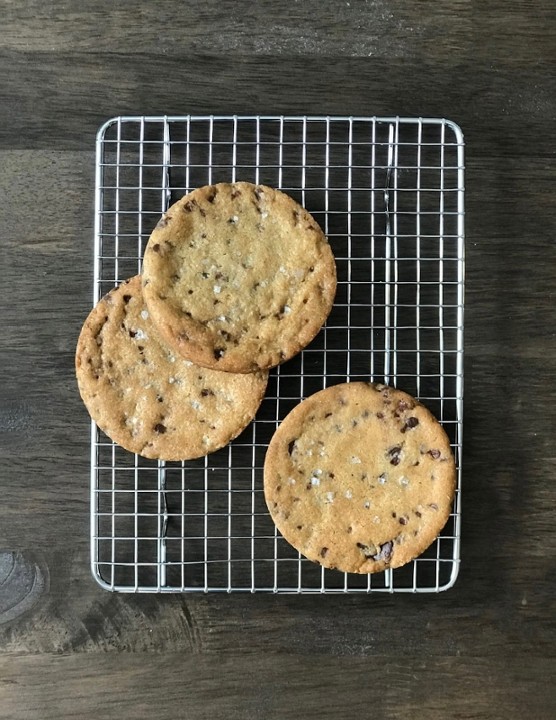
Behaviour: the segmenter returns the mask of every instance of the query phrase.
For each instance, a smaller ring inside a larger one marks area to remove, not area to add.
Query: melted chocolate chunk
[[[418,418],[412,416],[406,419],[404,427],[402,427],[401,432],[404,433],[409,429],[412,429],[416,427],[419,423],[419,422]]]

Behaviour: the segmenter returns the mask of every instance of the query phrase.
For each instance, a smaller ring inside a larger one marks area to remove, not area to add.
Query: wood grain
[[[539,720],[551,720],[556,710],[554,698],[546,700],[543,688],[556,669],[555,661],[523,663],[523,658],[426,658],[410,656],[335,657],[328,653],[321,655],[283,655],[275,657],[237,655],[224,658],[165,653],[146,657],[141,655],[105,656],[100,664],[96,656],[32,656],[0,659],[0,687],[4,687],[2,710],[6,717],[23,717],[29,720],[42,720],[91,717],[113,718],[132,717],[136,720],[175,716],[205,720],[247,720],[253,718],[280,720],[303,718],[368,717],[382,717],[397,720],[413,717],[443,720],[447,717],[497,720],[528,715]],[[62,677],[63,693],[57,692]]]
[[[555,58],[556,12],[553,3],[521,0],[478,2],[462,0],[414,4],[382,1],[234,2],[146,3],[6,1],[0,31],[0,316],[2,320],[0,404],[0,551],[15,561],[0,579],[0,608],[13,608],[0,619],[0,718],[182,717],[201,718],[380,717],[387,718],[552,718],[556,713],[555,669],[556,538],[552,510],[556,504],[554,284],[556,217],[554,166],[556,99]],[[79,328],[91,305],[95,129],[116,114],[189,112],[391,114],[451,117],[462,125],[466,138],[467,231],[465,408],[462,567],[455,588],[437,597],[145,596],[106,594],[91,578],[88,566],[88,420],[73,379],[73,351]],[[32,596],[33,577],[41,577]]]

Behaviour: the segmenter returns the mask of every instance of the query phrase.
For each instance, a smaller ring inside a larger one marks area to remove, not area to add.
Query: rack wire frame
[[[91,424],[91,568],[95,580],[107,590],[129,592],[274,592],[305,593],[438,592],[450,588],[457,578],[460,556],[463,378],[464,249],[464,141],[461,129],[451,120],[432,118],[360,117],[210,116],[118,117],[108,120],[97,132],[94,265],[94,302],[119,282],[141,271],[142,254],[150,233],[163,210],[193,187],[217,182],[243,180],[275,186],[292,195],[313,214],[329,238],[338,266],[338,292],[333,310],[322,332],[300,355],[271,372],[267,394],[255,421],[231,445],[203,459],[180,463],[150,461],[122,450]],[[435,413],[449,435],[457,466],[457,486],[452,514],[440,536],[423,555],[402,568],[364,577],[325,569],[303,558],[279,535],[266,510],[262,488],[263,455],[276,426],[301,399],[329,385],[354,380],[371,380],[392,384],[415,395]]]

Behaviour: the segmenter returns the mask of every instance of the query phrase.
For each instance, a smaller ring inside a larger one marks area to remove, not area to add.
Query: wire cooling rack
[[[104,124],[97,134],[94,301],[121,281],[140,272],[144,247],[162,211],[189,190],[209,183],[242,180],[279,187],[304,205],[321,225],[329,239],[337,261],[338,287],[335,305],[324,329],[300,355],[271,372],[267,394],[255,421],[229,446],[201,460],[178,463],[152,462],[122,450],[91,425],[91,556],[93,576],[109,590],[144,592],[195,591],[254,591],[303,593],[436,592],[449,588],[455,581],[459,565],[463,363],[464,196],[464,144],[460,128],[448,119],[402,118],[189,116],[185,117],[117,117]],[[325,569],[301,557],[277,532],[266,510],[262,487],[262,471],[266,447],[277,425],[300,400],[329,385],[358,379],[390,383],[418,397],[441,421],[450,438],[459,471],[453,511],[441,535],[421,557],[401,568],[366,577]]]

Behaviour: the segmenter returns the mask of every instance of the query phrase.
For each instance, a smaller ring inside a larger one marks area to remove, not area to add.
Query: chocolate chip
[[[201,273],[201,275],[204,279],[208,279],[209,277],[209,273],[205,271]]]
[[[200,393],[202,397],[213,396],[214,394],[215,393],[211,390],[207,388],[203,388]]]
[[[277,486],[276,487],[276,492],[280,492],[281,491],[281,487],[283,486],[279,485]]]
[[[302,525],[298,525],[295,527],[299,530],[301,530],[303,526]]]
[[[335,474],[333,472],[329,472],[328,475],[330,479],[334,479],[335,478]]]
[[[189,295],[192,295],[194,291],[191,289],[189,289],[188,292]]]
[[[233,189],[231,193],[231,198],[232,200],[237,198],[237,197],[241,196],[242,192],[238,189]]]
[[[195,200],[189,200],[191,201],[187,201],[184,205],[183,208],[185,212],[192,212],[197,204]]]
[[[137,334],[136,331],[130,330],[129,331],[129,336],[132,338],[134,338],[136,335]]]
[[[331,416],[333,414],[330,412],[326,412],[328,413],[325,413],[324,417],[325,419]]]
[[[440,450],[436,449],[430,449],[428,452],[428,453],[433,459],[437,459],[440,458],[441,453]]]
[[[160,252],[160,247],[161,247],[159,243],[157,243],[152,246],[152,250],[158,253]]]
[[[163,397],[159,395],[157,395],[156,400],[160,403],[164,402],[163,401]]]
[[[161,423],[158,423],[154,425],[154,431],[159,434],[164,434],[166,431],[166,426]]]
[[[399,522],[400,524],[406,526],[408,522],[408,518],[405,516],[403,516],[399,518]]]
[[[131,297],[131,295],[127,294],[125,295],[123,295],[123,300],[124,304],[126,304],[130,301]]]
[[[206,217],[206,211],[201,207],[199,207],[199,211],[202,217]]]
[[[390,458],[390,463],[396,467],[400,462],[400,455],[402,450],[401,446],[395,446],[388,451],[388,455],[391,459]]]
[[[209,203],[213,203],[216,197],[218,191],[214,190],[207,196],[207,199]]]
[[[395,519],[397,517],[397,513],[396,512],[392,512],[392,517]]]
[[[293,213],[293,217],[294,223],[296,226],[299,222],[299,220],[300,214],[298,210],[294,210]]]
[[[290,456],[292,455],[293,451],[296,441],[296,439],[293,440],[288,443],[288,452]]]
[[[218,360],[219,359],[225,354],[225,350],[222,348],[215,348],[215,349],[213,353],[214,358]]]
[[[320,551],[320,555],[323,559],[325,557],[328,552],[328,547],[322,547]]]
[[[414,512],[417,517],[420,518],[422,517],[422,513],[420,511],[416,510]]]
[[[408,429],[412,429],[416,427],[419,423],[419,422],[418,418],[412,416],[408,418],[407,418],[404,426],[401,430],[402,433],[405,433]]]

